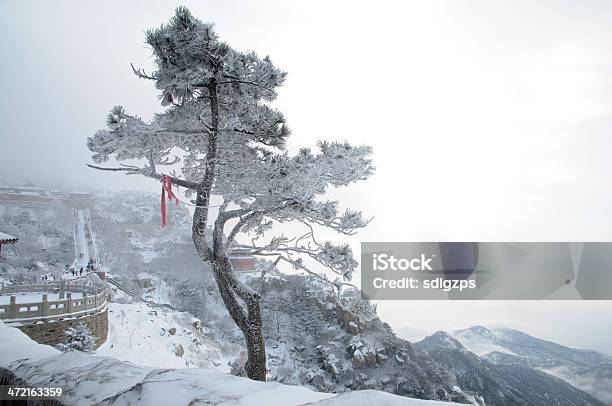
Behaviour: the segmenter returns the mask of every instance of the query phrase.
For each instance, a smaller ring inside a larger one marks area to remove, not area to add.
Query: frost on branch
[[[148,74],[143,68],[131,67],[138,78],[152,81],[158,91],[163,111],[146,121],[115,106],[107,117],[107,128],[96,133],[86,141],[94,162],[99,164],[109,159],[138,161],[112,168],[89,165],[97,169],[144,176],[160,180],[163,173],[190,195],[195,195],[192,234],[195,249],[203,261],[209,261],[223,300],[232,318],[244,334],[249,352],[247,374],[254,379],[265,379],[265,358],[258,295],[244,286],[234,273],[228,256],[231,248],[237,246],[257,256],[273,256],[295,268],[327,281],[327,271],[331,272],[337,289],[350,279],[357,265],[349,245],[318,241],[315,234],[318,227],[330,228],[342,235],[351,235],[369,223],[359,211],[339,209],[338,202],[323,198],[329,187],[346,186],[365,179],[374,172],[371,147],[324,141],[319,142],[316,151],[304,147],[294,156],[285,150],[286,139],[291,134],[282,113],[273,107],[278,88],[283,84],[287,74],[274,65],[269,57],[259,57],[256,53],[237,51],[219,39],[212,26],[197,19],[184,7],[179,7],[168,23],[146,32],[146,42],[152,49],[155,69]],[[273,236],[276,223],[296,222],[303,229],[301,236]],[[212,196],[220,197],[223,203],[217,210],[210,210]],[[159,165],[173,165],[172,172],[158,170]],[[244,244],[245,234],[249,234],[251,244]],[[312,270],[308,264],[313,262],[320,265]]]
[[[178,162],[169,155],[180,151],[180,173],[176,176],[188,182],[187,189],[195,190],[203,178],[208,164],[214,159],[215,175],[211,193],[223,197],[229,207],[240,207],[239,212],[219,223],[222,228],[226,222],[237,218],[239,222],[234,231],[220,230],[229,235],[229,245],[242,233],[251,233],[257,240],[272,231],[274,222],[300,221],[305,225],[308,236],[302,236],[298,244],[291,247],[289,240],[251,248],[255,254],[267,255],[278,253],[295,266],[305,267],[296,261],[296,254],[308,256],[348,281],[357,264],[348,245],[316,242],[313,226],[330,228],[349,236],[369,223],[358,211],[348,210],[340,212],[336,201],[321,199],[329,186],[344,186],[366,178],[373,173],[370,147],[334,142],[320,141],[315,152],[304,147],[294,157],[284,150],[285,142],[290,133],[283,115],[269,104],[276,99],[276,88],[283,84],[286,74],[274,66],[269,57],[260,58],[253,52],[242,52],[235,50],[219,39],[212,26],[193,17],[187,9],[180,7],[169,23],[157,29],[147,31],[147,43],[152,48],[156,68],[150,75],[139,69],[133,69],[138,77],[154,81],[165,110],[147,122],[116,105],[107,116],[108,127],[87,140],[94,162],[101,163],[112,157],[118,160],[143,160],[145,164],[139,167],[124,165],[116,170],[160,178],[155,166]],[[215,130],[216,156],[209,157],[210,134]],[[216,98],[210,98],[213,86],[216,91]],[[214,115],[213,103],[217,103],[218,114]]]
[[[358,264],[356,260],[353,257],[349,244],[335,245],[328,241],[326,241],[321,247],[315,258],[318,262],[325,265],[332,270],[340,274],[344,280],[350,280],[353,272],[356,268]]]
[[[351,289],[344,292],[341,298],[338,302],[339,307],[348,312],[360,322],[365,324],[376,318],[376,306],[372,305],[368,300],[362,298],[360,292],[355,289]]]

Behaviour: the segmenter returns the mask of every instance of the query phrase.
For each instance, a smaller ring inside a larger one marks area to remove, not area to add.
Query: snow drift
[[[145,367],[107,357],[101,357],[75,352],[63,353],[49,346],[38,344],[17,329],[8,327],[0,321],[0,341],[4,350],[0,353],[0,370],[4,371],[4,379],[9,372],[13,379],[20,379],[33,386],[62,387],[64,395],[61,400],[64,405],[128,405],[139,404],[151,406],[172,404],[177,405],[246,405],[250,406],[275,404],[280,405],[299,405],[310,404],[333,405],[355,405],[364,403],[389,406],[440,405],[448,403],[410,399],[375,391],[359,391],[336,396],[332,394],[315,392],[301,387],[285,385],[273,382],[260,382],[234,376],[207,369],[164,369]]]

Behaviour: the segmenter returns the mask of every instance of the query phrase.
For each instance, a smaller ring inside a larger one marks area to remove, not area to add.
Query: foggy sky
[[[604,1],[418,1],[404,2],[308,1],[255,1],[181,1],[200,19],[214,22],[221,38],[237,48],[265,54],[290,74],[276,104],[285,114],[293,133],[288,145],[291,151],[322,138],[373,145],[378,173],[368,181],[330,195],[376,219],[351,242],[358,254],[359,241],[579,241],[612,240],[610,163],[612,116],[612,3]],[[130,62],[151,72],[150,50],[144,46],[144,30],[168,21],[178,3],[157,1],[47,2],[0,0],[0,88],[0,180],[30,181],[39,185],[98,190],[139,189],[157,191],[160,185],[150,180],[97,172],[84,168],[89,159],[85,138],[104,126],[105,115],[116,103],[148,120],[160,109],[155,88],[147,81],[139,80],[131,73]],[[397,331],[414,336],[452,327],[501,323],[571,345],[596,348],[612,353],[612,307],[606,302],[527,303],[507,302],[447,303],[379,302],[379,312]],[[579,322],[581,330],[567,327]]]

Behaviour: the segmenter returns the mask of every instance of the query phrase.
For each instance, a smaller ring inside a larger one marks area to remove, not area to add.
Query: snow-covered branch
[[[294,269],[303,271],[321,281],[335,288],[338,293],[343,286],[356,287],[351,283],[342,281],[338,279],[332,281],[324,274],[318,273],[314,271],[305,265],[301,258],[294,259],[287,256],[275,254],[269,254],[272,255],[278,255],[279,259],[291,265]]]
[[[134,74],[138,77],[144,79],[153,80],[157,80],[157,78],[155,76],[147,75],[143,68],[138,69],[137,70],[131,62],[130,65],[132,69]]]
[[[273,237],[268,244],[261,246],[253,245],[241,245],[240,248],[247,249],[250,255],[259,256],[279,255],[283,254],[283,257],[295,262],[294,255],[305,256],[317,262],[340,277],[344,280],[349,281],[358,264],[354,257],[351,249],[348,244],[335,244],[327,240],[322,244],[318,244],[314,238],[308,233],[298,238],[289,238],[282,235]]]
[[[150,171],[148,167],[144,167],[142,168],[130,166],[112,167],[102,167],[90,164],[85,164],[90,168],[103,171],[107,171],[124,172],[128,174],[137,174],[149,177],[159,180],[165,175]],[[192,182],[185,180],[172,176],[170,176],[172,183],[185,188],[195,190],[198,184],[196,182]]]

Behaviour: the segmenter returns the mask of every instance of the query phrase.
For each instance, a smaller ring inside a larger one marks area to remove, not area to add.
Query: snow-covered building
[[[235,249],[230,251],[229,259],[232,264],[234,270],[238,272],[249,272],[255,270],[255,257],[249,254],[247,250]]]
[[[37,195],[42,196],[46,195],[46,190],[42,188],[33,186],[18,186],[20,187],[15,187],[13,188],[16,193],[33,195]]]
[[[91,193],[83,191],[73,191],[68,194],[68,198],[64,201],[72,207],[81,208],[92,207],[94,203],[94,195]]]
[[[43,188],[32,186],[0,186],[0,203],[27,205],[25,206],[44,204],[49,204],[61,202],[72,207],[90,207],[94,201],[94,194],[84,191],[73,191],[68,193],[58,190],[47,190]]]
[[[28,206],[32,205],[47,204],[55,202],[58,198],[62,198],[61,194],[53,194],[46,190],[46,189],[34,186],[0,186],[0,203],[15,204],[19,204]]]
[[[73,199],[89,199],[93,198],[93,194],[88,192],[82,191],[73,191],[69,193],[69,197]]]
[[[37,204],[45,204],[52,203],[55,199],[54,197],[46,195],[45,193],[38,190],[38,188],[16,188],[12,191],[0,192],[0,203],[5,202],[11,204],[22,204],[26,205]]]
[[[4,245],[15,244],[18,240],[18,238],[2,232],[0,232],[0,257],[2,253],[2,246]]]

